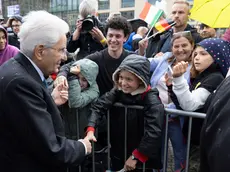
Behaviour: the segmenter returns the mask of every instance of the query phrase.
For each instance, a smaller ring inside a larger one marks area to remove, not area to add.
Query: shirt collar
[[[46,80],[45,79],[44,75],[37,65],[27,56],[23,53],[22,53],[31,63],[34,67],[35,69],[38,73],[42,81]]]

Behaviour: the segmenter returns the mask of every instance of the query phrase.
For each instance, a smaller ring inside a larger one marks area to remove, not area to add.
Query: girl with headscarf
[[[19,51],[20,50],[16,47],[12,46],[8,44],[8,36],[7,31],[3,28],[5,27],[0,26],[0,66],[5,62],[16,55]]]
[[[211,39],[206,39],[198,43],[193,53],[193,60],[191,70],[191,85],[189,86],[183,75],[186,71],[188,64],[187,62],[181,62],[173,67],[173,79],[172,83],[173,87],[173,91],[176,96],[180,106],[184,110],[189,111],[204,112],[205,114],[204,106],[207,99],[209,95],[213,92],[223,80],[228,71],[230,59],[230,47],[229,43],[221,39],[213,38],[209,38]],[[194,170],[193,168],[194,166],[199,167],[199,155],[200,133],[203,122],[203,119],[194,118],[192,123],[191,144],[191,150],[195,150],[189,155],[193,157],[194,162],[190,162],[190,170]],[[188,126],[188,118],[185,122],[183,129],[185,136],[187,136]]]
[[[198,43],[193,53],[193,61],[191,71],[191,87],[189,90],[189,86],[182,76],[186,71],[188,63],[183,61],[179,63],[173,67],[173,91],[176,95],[182,109],[190,111],[195,111],[198,109],[202,108],[208,96],[213,92],[223,79],[226,75],[229,68],[230,62],[230,44],[222,39],[214,38],[209,38],[211,39],[206,39]]]

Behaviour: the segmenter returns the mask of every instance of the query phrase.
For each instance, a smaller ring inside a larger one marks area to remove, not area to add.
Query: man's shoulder
[[[25,81],[29,81],[30,79],[28,78],[30,78],[23,69],[17,62],[14,58],[12,58],[9,60],[0,67],[0,76],[1,80],[0,84],[2,88],[11,86],[12,88],[17,85],[22,85],[21,82]]]
[[[133,54],[137,54],[135,52],[124,49],[123,50],[122,57],[125,58],[130,55]]]
[[[188,24],[187,23],[187,28],[186,26],[185,31],[190,31],[194,39],[195,43],[197,43],[201,41],[202,39],[203,41],[203,39],[197,31],[197,29]]]
[[[161,105],[162,103],[159,97],[159,92],[157,88],[152,88],[147,92],[146,93],[143,97],[144,97],[143,100],[146,104],[151,105]]]
[[[8,39],[17,39],[18,38],[17,35],[16,35],[12,33],[8,34]]]
[[[107,48],[100,51],[97,51],[92,54],[89,55],[85,58],[92,60],[93,61],[97,61],[101,59],[102,57],[103,59],[103,55],[104,57],[107,53],[108,55],[108,49]]]

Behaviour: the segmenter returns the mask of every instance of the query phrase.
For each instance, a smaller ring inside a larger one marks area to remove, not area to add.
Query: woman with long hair
[[[163,55],[156,58],[151,59],[151,72],[153,72],[151,79],[151,87],[156,87],[159,91],[159,95],[162,102],[166,108],[176,108],[169,95],[165,77],[172,74],[171,69],[176,65],[182,61],[186,61],[189,65],[192,60],[192,54],[194,47],[194,41],[190,32],[188,30],[183,32],[179,32],[174,34],[171,42],[172,46],[171,48],[172,52],[168,52]],[[169,123],[168,128],[168,135],[172,144],[174,155],[174,159],[175,165],[174,170],[179,171],[184,168],[185,164],[186,156],[186,144],[183,137],[182,130],[183,121],[183,117],[179,117],[174,115],[170,115]],[[185,80],[189,83],[190,79],[190,64],[184,76]]]

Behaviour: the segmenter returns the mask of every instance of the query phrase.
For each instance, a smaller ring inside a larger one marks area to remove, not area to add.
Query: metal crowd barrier
[[[165,135],[164,152],[163,170],[163,172],[167,172],[166,169],[167,171],[166,163],[167,165],[168,142],[168,120],[169,115],[176,115],[189,117],[188,135],[187,142],[187,146],[186,165],[185,172],[188,172],[189,162],[190,143],[191,137],[192,122],[192,118],[200,118],[204,119],[206,116],[207,115],[203,113],[191,112],[185,111],[174,109],[170,109],[166,108],[165,110],[166,114],[166,118]]]
[[[170,109],[166,108],[165,110],[166,114],[166,120],[165,125],[166,123],[165,130],[165,136],[163,164],[163,172],[167,172],[167,167],[168,141],[168,129],[169,115],[176,115],[189,117],[188,136],[187,142],[187,146],[186,165],[185,172],[188,172],[189,162],[190,141],[191,139],[192,119],[195,118],[203,118],[203,120],[206,116],[206,114],[202,113],[184,111],[175,109]],[[124,146],[125,144],[124,153],[124,158],[126,161],[127,157],[127,110],[130,109],[142,110],[143,108],[142,106],[132,105],[124,105],[120,103],[117,103],[113,105],[116,107],[123,107],[125,110],[125,131]],[[110,172],[111,168],[111,164],[110,157],[111,159],[110,148],[110,111],[108,111],[107,116],[107,141],[108,147],[107,160],[107,164],[108,170],[105,171]],[[78,138],[79,140],[80,136],[79,130],[80,132],[79,114],[77,109],[73,110],[72,108],[73,111],[72,111],[76,118],[77,133],[77,140]],[[92,143],[92,149],[93,147],[92,156],[92,171],[95,172],[95,158],[94,143]],[[64,115],[64,116],[69,112],[67,109],[63,111],[63,109],[61,110]],[[82,167],[80,165],[77,171],[81,172],[82,171]],[[143,164],[143,172],[145,172],[145,164]],[[124,171],[124,169],[121,169],[120,172]]]

